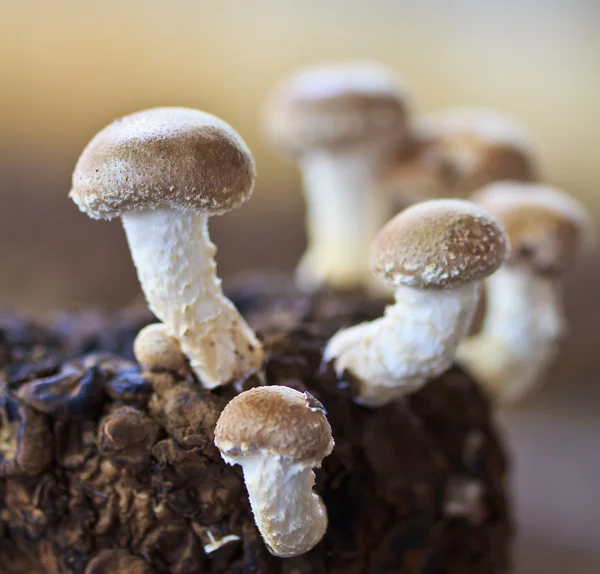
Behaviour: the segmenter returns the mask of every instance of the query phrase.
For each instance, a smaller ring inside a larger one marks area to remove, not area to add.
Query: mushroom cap
[[[369,145],[380,142],[392,144],[407,139],[409,98],[401,81],[391,69],[375,62],[357,62],[317,66],[301,70],[284,80],[275,91],[264,110],[264,134],[277,146],[294,154],[301,154],[309,150],[318,149],[336,150]]]
[[[591,247],[595,240],[594,228],[588,213],[582,204],[564,192],[550,186],[520,182],[503,181],[487,185],[472,196],[472,199],[495,216],[503,225],[510,240],[511,250],[508,260],[508,264],[524,264],[530,266],[537,273],[551,275],[560,274],[575,259],[579,252]]]
[[[70,196],[80,209],[94,219],[110,219],[120,216],[123,212],[150,209],[163,206],[212,214],[221,214],[238,207],[251,196],[255,178],[255,166],[251,153],[243,140],[227,123],[213,115],[197,110],[186,108],[167,107],[150,109],[132,114],[116,120],[98,133],[88,144],[79,158],[73,174]]]
[[[324,408],[312,395],[282,386],[266,386],[251,389],[240,394],[227,404],[220,416],[215,429],[215,444],[225,457],[240,458],[257,454],[264,454],[281,457],[295,463],[303,463],[312,467],[320,466],[321,460],[331,452],[334,444]]]
[[[499,222],[480,207],[470,201],[454,199],[425,201],[410,207],[400,213],[384,226],[373,241],[371,252],[371,271],[386,283],[396,286],[405,285],[410,287],[439,289],[456,287],[469,282],[481,280],[495,271],[502,263],[506,255],[508,240]]]
[[[399,155],[382,179],[382,187],[407,199],[418,198],[422,200],[446,197],[465,197],[489,182],[506,179],[529,181],[537,180],[538,170],[537,162],[538,152],[537,147],[525,129],[512,119],[495,110],[482,107],[457,107],[421,116],[414,121],[412,139],[404,154]]]
[[[436,139],[471,138],[472,142],[477,142],[481,144],[496,145],[518,148],[528,152],[534,152],[536,147],[527,131],[512,118],[495,109],[475,106],[459,106],[423,115],[416,121],[416,129],[421,139],[429,140]]]

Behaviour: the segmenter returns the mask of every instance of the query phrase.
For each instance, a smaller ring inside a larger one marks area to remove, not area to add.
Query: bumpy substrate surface
[[[315,574],[323,573],[490,574],[507,571],[511,529],[504,487],[506,463],[486,402],[473,381],[454,368],[406,401],[371,411],[352,403],[353,381],[337,382],[331,369],[321,368],[321,351],[328,338],[340,327],[377,316],[383,306],[356,298],[321,295],[315,298],[301,297],[276,281],[253,280],[231,295],[263,340],[268,354],[266,382],[310,391],[326,406],[337,447],[317,473],[317,488],[329,511],[329,528],[325,539],[311,552],[295,559],[276,559],[267,552],[254,525],[239,468],[225,466],[212,443],[214,426],[221,410],[236,390],[229,388],[210,393],[201,389],[188,372],[142,372],[131,356],[132,340],[139,327],[152,319],[143,312],[106,317],[91,313],[65,317],[49,328],[36,327],[12,316],[0,316],[0,570],[3,574],[72,573],[98,574],[195,573],[203,572]],[[258,384],[257,378],[245,381],[244,388]]]

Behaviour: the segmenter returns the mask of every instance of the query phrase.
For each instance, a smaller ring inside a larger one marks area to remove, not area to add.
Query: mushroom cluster
[[[400,208],[423,200],[449,198],[465,198],[487,183],[499,180],[535,181],[539,178],[538,151],[533,139],[517,121],[494,109],[474,106],[457,107],[430,114],[416,115],[408,87],[392,70],[374,62],[346,62],[303,69],[286,79],[276,88],[263,113],[263,131],[273,146],[297,161],[301,170],[306,203],[308,247],[297,268],[296,283],[301,290],[311,292],[325,286],[349,290],[366,287],[375,294],[389,294],[369,273],[370,244],[379,230]]]
[[[371,286],[394,292],[394,300],[377,319],[345,327],[331,336],[322,353],[322,367],[331,366],[340,386],[350,380],[356,408],[368,413],[418,391],[451,368],[456,356],[495,395],[514,399],[530,388],[552,355],[563,325],[554,279],[573,258],[589,227],[584,208],[560,192],[527,183],[497,184],[483,189],[469,200],[460,199],[486,182],[509,177],[525,181],[537,178],[535,153],[526,136],[509,120],[491,111],[469,109],[411,119],[406,88],[389,69],[374,63],[361,63],[306,68],[281,84],[265,110],[264,125],[268,138],[299,161],[303,176],[307,206],[308,248],[295,273],[298,288],[312,293],[327,286],[342,289]],[[133,349],[137,362],[154,377],[149,416],[125,404],[103,415],[97,437],[98,452],[115,463],[143,468],[153,456],[165,464],[199,446],[241,468],[256,526],[272,555],[291,558],[312,550],[325,535],[328,520],[324,500],[313,490],[316,469],[333,450],[334,439],[324,406],[309,393],[266,382],[263,344],[221,288],[214,259],[216,249],[208,235],[208,218],[240,207],[252,194],[255,177],[254,159],[243,140],[227,123],[205,112],[184,108],[156,108],[132,114],[110,124],[91,140],[76,164],[70,196],[82,211],[94,219],[121,218],[138,276],[150,309],[160,321],[140,330]],[[45,416],[60,417],[66,409],[95,408],[106,391],[92,373],[86,379],[80,365],[70,364],[56,377],[22,385],[14,406],[0,405],[19,414],[9,422],[14,428],[27,417],[39,417],[39,432],[21,444],[3,473],[47,463],[47,454],[34,461],[28,451],[49,447],[44,441]],[[478,485],[461,479],[452,484],[448,514],[476,514],[481,494]],[[485,279],[487,287],[487,314],[481,334],[466,340]],[[407,202],[427,198],[394,216],[394,193]],[[119,564],[128,557],[109,553],[98,558],[98,564]],[[211,529],[202,532],[208,548],[220,547]],[[176,386],[167,374],[170,370],[187,381]],[[155,445],[161,433],[159,423],[171,437]]]

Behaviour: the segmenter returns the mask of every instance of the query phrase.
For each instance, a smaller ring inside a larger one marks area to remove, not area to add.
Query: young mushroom
[[[407,141],[408,108],[406,91],[394,73],[380,64],[364,62],[313,67],[299,71],[280,85],[266,107],[264,117],[264,131],[275,146],[297,158],[302,173],[307,211],[308,247],[297,269],[297,283],[303,290],[312,291],[325,284],[338,288],[359,288],[368,277],[368,256],[370,243],[377,232],[393,213],[390,197],[378,192],[376,182],[390,159]]]
[[[537,179],[537,149],[527,132],[512,119],[492,109],[477,107],[456,107],[416,118],[413,127],[413,140],[406,153],[402,154],[384,177],[382,187],[397,197],[404,205],[418,201],[446,197],[466,197],[488,182],[507,179],[529,181]]]
[[[185,366],[185,358],[180,348],[178,341],[168,333],[167,327],[161,323],[155,323],[146,326],[139,331],[133,343],[133,351],[136,359],[146,370],[158,369],[177,370]]]
[[[97,134],[85,148],[75,168],[70,196],[80,209],[92,218],[105,219],[121,217],[142,288],[152,311],[164,324],[169,335],[176,339],[204,387],[211,388],[248,375],[260,369],[263,353],[259,341],[232,304],[223,294],[214,259],[216,249],[208,234],[208,218],[235,209],[251,196],[255,178],[255,167],[250,151],[237,133],[227,124],[215,116],[196,110],[181,108],[156,108],[132,114],[114,122]]]
[[[484,210],[473,203],[463,200],[433,200],[415,205],[400,213],[383,228],[373,242],[371,253],[371,267],[374,274],[395,289],[395,303],[387,307],[383,317],[338,331],[327,344],[324,354],[324,362],[333,361],[338,377],[348,370],[358,381],[360,388],[356,401],[367,406],[379,406],[422,387],[427,380],[443,373],[451,364],[460,341],[468,332],[478,301],[481,281],[496,270],[504,259],[508,241],[500,224]]]
[[[324,407],[313,396],[282,386],[255,387],[238,395],[225,407],[216,425],[215,442],[225,462],[232,465],[239,464],[242,468],[250,502],[257,526],[271,553],[280,557],[292,557],[308,552],[322,539],[327,527],[327,513],[323,501],[313,490],[315,476],[312,469],[320,467],[322,459],[331,453],[334,443]]]
[[[573,261],[581,248],[591,243],[591,224],[585,208],[577,201],[561,191],[542,185],[513,182],[498,182],[487,186],[474,195],[472,199],[498,218],[504,226],[510,239],[511,251],[505,265],[485,282],[486,300],[486,312],[481,331],[476,335],[463,341],[457,353],[457,360],[480,381],[491,396],[499,402],[511,402],[519,399],[534,387],[554,357],[565,328],[559,285],[560,276]]]

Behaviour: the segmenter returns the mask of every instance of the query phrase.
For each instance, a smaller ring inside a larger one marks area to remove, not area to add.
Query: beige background
[[[121,305],[137,294],[137,284],[119,224],[90,222],[66,198],[71,170],[86,140],[113,118],[141,108],[159,105],[184,105],[202,108],[224,117],[242,133],[256,155],[260,178],[254,199],[240,211],[214,221],[212,234],[218,246],[221,276],[259,264],[291,269],[303,249],[302,204],[296,174],[264,145],[257,130],[257,114],[265,95],[281,75],[305,64],[328,60],[366,58],[379,59],[402,72],[413,90],[418,107],[424,111],[451,104],[485,104],[500,107],[525,123],[540,141],[547,178],[582,199],[600,217],[600,145],[600,2],[595,0],[455,1],[342,0],[291,2],[279,0],[76,1],[0,0],[0,306],[35,312],[82,304]],[[520,522],[519,573],[599,573],[600,520],[599,387],[597,383],[600,265],[593,256],[568,277],[566,293],[573,333],[546,389],[520,408],[502,416],[516,457],[515,483]]]

